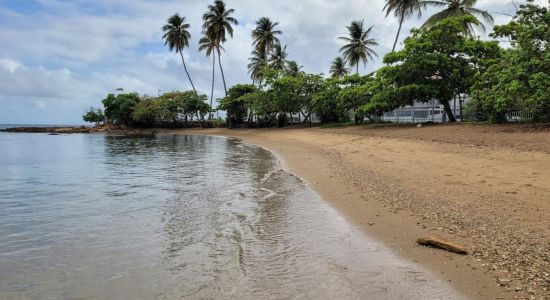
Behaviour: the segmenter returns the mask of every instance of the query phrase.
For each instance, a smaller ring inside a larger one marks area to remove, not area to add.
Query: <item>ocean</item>
[[[135,136],[96,134],[53,135],[26,133],[0,133],[0,299],[7,299],[90,299],[181,299],[393,299],[460,298],[453,289],[420,266],[398,257],[383,245],[352,226],[333,208],[322,200],[303,180],[282,170],[277,157],[259,147],[244,144],[238,140],[220,137],[175,135]]]

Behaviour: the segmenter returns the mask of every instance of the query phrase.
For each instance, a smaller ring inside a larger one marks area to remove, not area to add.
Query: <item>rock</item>
[[[451,252],[464,255],[468,254],[468,252],[465,247],[454,242],[437,237],[429,236],[425,236],[427,237],[421,237],[417,239],[417,243],[422,245],[429,246],[445,250]]]
[[[369,222],[368,225],[372,226],[372,225],[376,224],[373,222]]]
[[[419,124],[415,127],[420,128],[424,127],[423,126],[422,124]]]

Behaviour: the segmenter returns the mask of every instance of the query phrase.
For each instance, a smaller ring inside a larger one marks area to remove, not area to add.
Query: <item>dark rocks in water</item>
[[[429,246],[445,250],[451,252],[464,255],[469,254],[465,247],[454,242],[437,237],[429,236],[425,237],[421,237],[417,239],[417,243],[421,245]]]
[[[0,130],[0,131],[4,132],[25,133],[49,133],[53,135],[57,134],[78,133],[88,133],[92,130],[90,128],[72,127],[16,127],[12,128],[8,128]]]

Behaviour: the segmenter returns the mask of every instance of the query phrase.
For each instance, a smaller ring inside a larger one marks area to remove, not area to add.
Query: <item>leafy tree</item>
[[[141,100],[137,93],[129,93],[127,94],[119,94],[115,96],[114,94],[109,94],[102,102],[104,106],[104,113],[106,118],[109,123],[124,125],[132,125],[133,122],[132,115],[134,108]]]
[[[321,122],[339,122],[345,120],[347,116],[341,109],[339,105],[338,96],[342,89],[339,84],[337,80],[328,80],[324,82],[322,90],[313,97],[312,102],[312,106],[313,110],[319,117]]]
[[[174,51],[180,55],[185,71],[193,89],[196,92],[194,85],[187,69],[184,57],[182,53],[185,48],[189,46],[189,39],[191,38],[191,34],[189,32],[190,25],[185,22],[185,17],[181,17],[177,14],[175,14],[169,18],[166,25],[164,25],[162,29],[164,33],[163,38],[165,41],[165,45],[168,45],[170,51]]]
[[[455,123],[456,119],[448,102],[457,95],[469,92],[475,75],[477,71],[475,63],[478,61],[476,57],[480,49],[488,50],[487,56],[498,55],[498,44],[494,42],[484,42],[470,38],[463,34],[463,23],[479,24],[473,16],[465,16],[446,19],[430,27],[419,30],[413,30],[412,35],[405,40],[405,46],[403,50],[386,54],[384,62],[391,65],[380,69],[377,73],[386,87],[375,97],[376,101],[385,101],[385,106],[378,102],[378,107],[395,108],[405,105],[410,105],[417,101],[429,101],[437,98],[443,106],[450,121]]]
[[[228,127],[231,128],[234,126],[242,125],[246,116],[247,116],[250,104],[247,98],[244,98],[245,95],[254,93],[258,90],[254,85],[246,84],[239,84],[232,87],[228,90],[227,96],[219,100],[219,108],[227,112],[227,116],[226,118]]]
[[[277,30],[274,28],[280,24],[277,22],[272,22],[269,18],[263,17],[256,21],[256,28],[252,31],[252,35],[253,45],[259,56],[265,60],[268,58],[268,55],[273,47],[279,44],[279,40],[277,36],[282,34],[281,30]]]
[[[356,72],[359,73],[359,65],[362,61],[365,65],[369,60],[373,60],[377,53],[371,47],[379,45],[373,38],[369,38],[374,26],[364,29],[364,20],[360,21],[353,21],[347,28],[349,32],[349,37],[341,37],[337,38],[347,43],[339,49],[343,54],[344,59],[351,67],[356,66]]]
[[[248,71],[253,81],[254,85],[257,81],[259,86],[261,86],[261,84],[264,78],[264,70],[267,68],[268,64],[267,60],[261,53],[256,50],[254,50],[251,55],[249,59],[250,62],[247,67],[248,67]]]
[[[227,96],[227,88],[221,60],[221,44],[226,42],[228,34],[232,39],[233,35],[233,30],[232,25],[238,25],[238,20],[230,16],[236,11],[233,9],[227,9],[225,3],[221,0],[216,0],[213,5],[208,5],[208,11],[203,16],[203,33],[215,42],[218,56],[218,61],[224,86],[225,93]]]
[[[491,121],[504,121],[503,115],[506,111],[521,109],[535,113],[537,118],[549,119],[550,115],[550,98],[548,94],[550,87],[550,53],[548,46],[550,39],[550,13],[548,7],[537,5],[531,1],[521,6],[515,18],[508,24],[500,26],[495,26],[493,36],[510,39],[513,47],[504,52],[503,58],[488,67],[488,71],[480,75],[474,87],[473,99],[478,102],[489,115]]]
[[[336,57],[338,58],[335,58],[331,65],[330,72],[332,78],[340,78],[349,74],[350,73],[350,69],[346,67],[346,65],[344,61],[341,57]]]
[[[386,17],[393,13],[395,17],[399,19],[399,26],[397,34],[393,45],[392,52],[395,51],[396,46],[399,38],[402,26],[406,18],[417,12],[419,17],[421,16],[421,11],[425,6],[423,0],[386,0],[386,3],[384,7],[384,11],[386,11]]]
[[[101,109],[98,109],[91,107],[84,113],[83,118],[85,122],[93,123],[97,126],[104,122],[105,117]]]
[[[486,11],[478,9],[474,7],[477,4],[478,0],[427,0],[422,3],[427,6],[442,7],[443,10],[433,15],[424,23],[423,27],[428,27],[433,25],[442,20],[453,17],[469,16],[473,17],[463,19],[463,31],[471,36],[474,36],[474,31],[473,26],[479,26],[484,32],[485,27],[481,21],[476,17],[480,17],[489,24],[493,24],[494,20],[490,13]]]

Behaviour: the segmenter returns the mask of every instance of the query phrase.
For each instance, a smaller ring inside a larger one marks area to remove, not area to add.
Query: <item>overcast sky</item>
[[[189,71],[198,89],[209,94],[211,78],[211,61],[196,49],[200,37],[201,17],[210,1],[200,0],[69,0],[0,0],[0,123],[27,124],[80,124],[83,111],[90,106],[100,107],[104,96],[119,87],[142,94],[156,95],[158,91],[185,90],[190,88],[179,58],[163,46],[161,27],[170,15],[178,11],[191,25],[191,47],[185,50]],[[364,19],[367,26],[375,25],[373,36],[381,45],[375,49],[381,57],[360,70],[363,74],[381,66],[381,58],[391,48],[398,24],[394,17],[384,18],[382,0],[226,0],[227,6],[236,9],[235,17],[240,21],[233,38],[227,41],[222,58],[228,85],[250,82],[246,67],[251,49],[250,33],[257,19],[265,16],[280,23],[279,28],[284,33],[280,38],[283,44],[288,44],[289,59],[298,61],[305,71],[315,73],[327,73],[331,61],[337,56],[341,43],[335,38],[347,34],[345,26],[353,20]],[[515,9],[511,0],[480,0],[478,7],[492,12],[497,24],[508,22]],[[402,40],[412,27],[418,27],[433,11],[426,11],[420,19],[413,17],[404,24]],[[222,96],[223,86],[218,73],[215,95]]]

